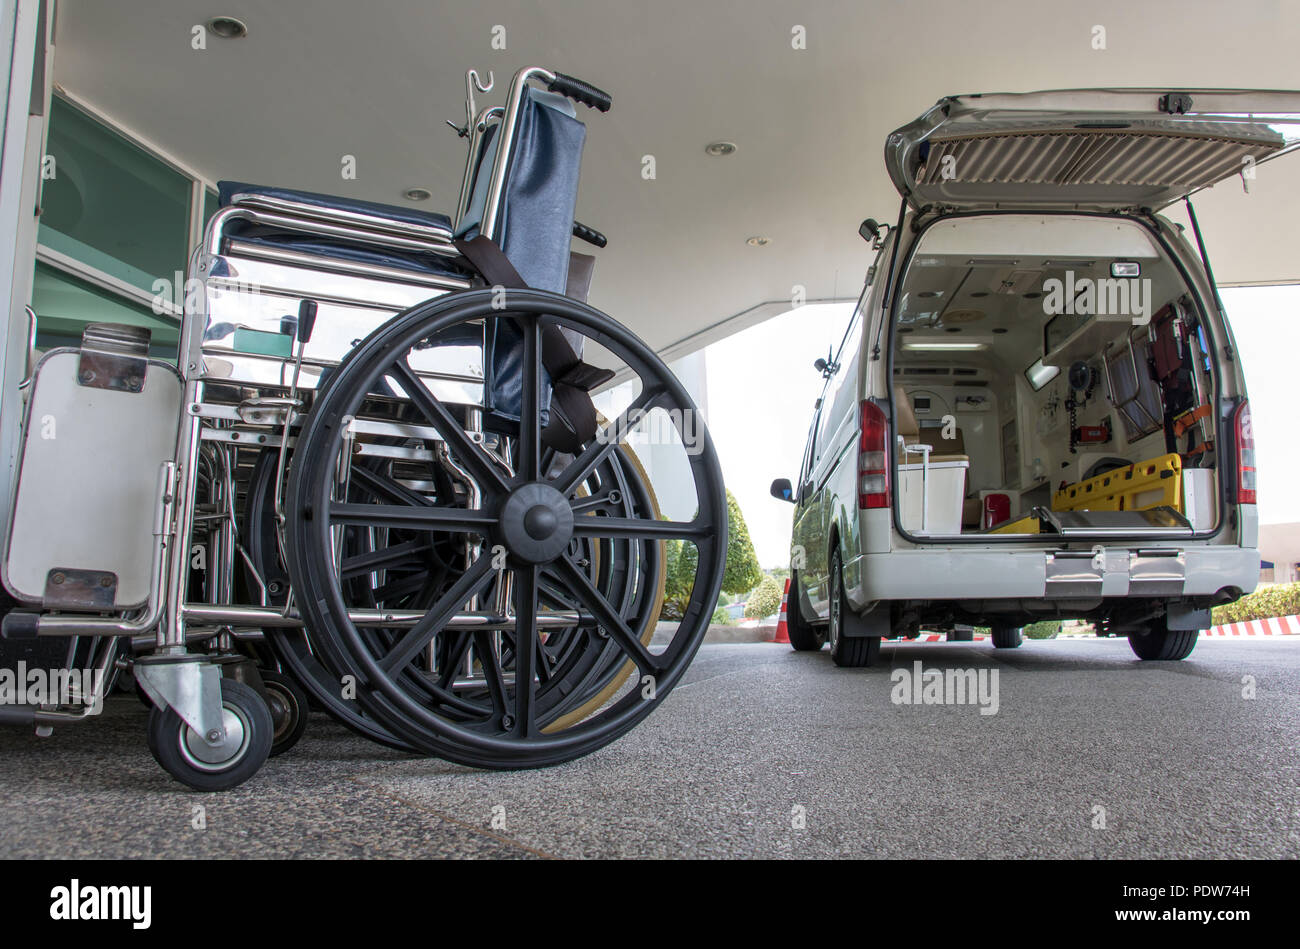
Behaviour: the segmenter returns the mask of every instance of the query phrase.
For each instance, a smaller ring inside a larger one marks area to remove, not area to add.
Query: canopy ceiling
[[[881,161],[885,136],[947,94],[1101,86],[1293,88],[1300,83],[1294,64],[1300,6],[1283,2],[1095,2],[1053,5],[1034,0],[914,3],[853,0],[792,4],[778,0],[478,0],[474,3],[423,0],[61,0],[54,74],[59,85],[209,178],[257,181],[401,204],[404,188],[428,187],[433,211],[453,207],[463,164],[463,144],[442,120],[463,121],[464,70],[495,71],[499,99],[510,74],[523,65],[542,65],[581,77],[613,93],[615,106],[606,117],[583,110],[589,129],[578,217],[609,234],[610,246],[599,253],[592,301],[673,357],[787,309],[797,285],[809,300],[855,298],[871,253],[856,232],[863,217],[894,218],[899,203]],[[1235,178],[1200,196],[1197,209],[1221,284],[1300,282],[1296,224],[1300,203],[1300,158],[1261,167],[1248,195]],[[191,28],[217,15],[238,16],[249,25],[250,36],[191,49]],[[739,146],[730,158],[709,157],[704,146],[719,139]],[[341,180],[343,155],[357,156],[357,180]],[[505,26],[506,50],[491,48],[496,25]],[[806,49],[791,48],[795,25],[806,29]],[[656,178],[641,177],[646,155],[654,156]],[[1105,49],[1094,49],[1095,27],[1105,27]],[[760,248],[745,243],[753,235],[771,240]]]

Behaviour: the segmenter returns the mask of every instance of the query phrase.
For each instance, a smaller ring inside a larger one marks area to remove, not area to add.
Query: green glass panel
[[[148,327],[151,331],[151,355],[175,361],[179,339],[179,323],[170,317],[155,315],[149,307],[135,303],[40,262],[35,267],[32,296],[32,306],[37,315],[37,347],[43,350],[60,346],[79,346],[85,324],[89,322],[106,322]]]
[[[186,268],[191,180],[64,100],[56,96],[51,106],[47,153],[54,158],[53,176],[43,182],[41,221],[39,239],[42,244],[152,293],[155,279],[175,280],[175,273]]]
[[[219,208],[219,197],[216,191],[205,189],[204,196],[203,215],[203,219],[205,227],[212,216]]]

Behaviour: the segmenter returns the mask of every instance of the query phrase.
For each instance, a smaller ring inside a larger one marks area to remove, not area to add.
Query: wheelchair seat
[[[259,199],[269,199],[273,202],[287,202],[321,210],[325,212],[336,211],[359,215],[427,228],[444,234],[446,240],[451,240],[452,222],[446,214],[326,194],[232,181],[220,181],[218,185],[220,205],[224,207],[234,204],[257,204]]]
[[[307,254],[339,258],[409,271],[459,276],[465,273],[451,258],[452,222],[445,214],[320,193],[231,181],[218,182],[220,207],[225,208],[235,206],[280,219],[295,219],[285,224],[255,220],[232,223],[225,233],[236,239]]]

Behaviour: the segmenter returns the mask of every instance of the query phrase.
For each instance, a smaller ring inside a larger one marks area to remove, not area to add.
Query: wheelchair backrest
[[[530,87],[522,104],[493,237],[522,277],[532,287],[564,294],[566,289],[580,167],[586,129],[568,98]],[[489,126],[481,135],[469,205],[456,230],[457,237],[472,238],[480,232],[491,172],[499,145],[500,123]]]

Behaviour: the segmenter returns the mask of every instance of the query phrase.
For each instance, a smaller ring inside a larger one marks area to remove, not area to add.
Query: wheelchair
[[[99,671],[95,695],[8,710],[7,719],[42,729],[88,716],[116,677],[129,674],[150,708],[146,744],[161,767],[191,788],[232,789],[298,740],[314,707],[383,745],[489,770],[540,767],[572,760],[617,739],[648,715],[680,680],[704,636],[721,585],[727,544],[725,492],[715,451],[688,393],[652,350],[626,327],[585,303],[594,258],[571,250],[574,236],[603,248],[604,235],[573,220],[585,129],[575,106],[608,111],[609,95],[565,74],[531,66],[515,74],[504,105],[477,110],[474,94],[493,91],[473,70],[466,77],[466,166],[455,217],[287,189],[222,181],[219,206],[190,260],[177,366],[151,355],[147,329],[89,324],[79,347],[46,352],[28,379],[20,467],[4,561],[4,582],[20,605],[2,620],[5,639],[70,643],[75,660]],[[688,519],[666,517],[633,443],[640,426],[655,418],[689,479]],[[677,629],[655,635],[671,555],[686,565],[691,596]],[[595,411],[591,391],[616,384],[632,400],[610,420]]]

